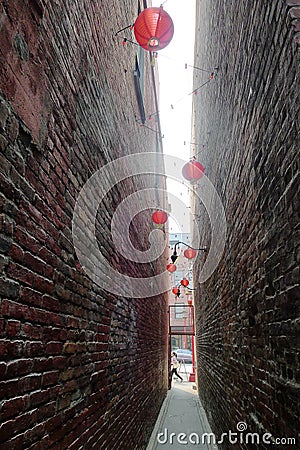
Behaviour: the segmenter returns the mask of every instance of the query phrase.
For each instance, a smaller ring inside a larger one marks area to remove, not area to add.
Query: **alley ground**
[[[173,450],[182,448],[189,449],[194,449],[196,444],[198,449],[213,450],[217,450],[217,446],[213,444],[211,430],[204,410],[199,399],[196,383],[188,382],[191,365],[182,365],[179,372],[183,379],[183,382],[174,378],[172,382],[172,388],[168,393],[162,407],[148,445],[147,450]],[[206,435],[211,433],[210,437]]]

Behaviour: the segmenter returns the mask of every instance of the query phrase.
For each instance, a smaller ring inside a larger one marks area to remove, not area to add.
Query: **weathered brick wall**
[[[1,153],[0,280],[1,306],[0,329],[0,449],[48,448],[63,449],[141,449],[145,447],[167,388],[167,321],[166,299],[162,296],[145,299],[126,299],[112,295],[91,282],[79,264],[72,242],[72,218],[75,202],[81,188],[94,172],[108,162],[126,154],[156,150],[156,133],[138,125],[134,120],[138,110],[133,81],[136,47],[128,44],[124,49],[120,39],[114,36],[116,31],[133,22],[137,15],[138,5],[136,1],[121,2],[16,0],[0,2],[0,143]],[[125,270],[126,260],[111,256],[110,221],[117,204],[137,189],[154,186],[152,176],[123,181],[107,195],[98,214],[99,240],[103,253],[109,257],[114,267]],[[137,248],[145,248],[151,223],[149,212],[135,219],[131,232]],[[131,276],[150,276],[162,270],[162,260],[150,265],[127,264],[127,273]],[[146,110],[151,113],[155,110],[153,87],[147,58],[145,102]]]
[[[220,196],[225,209],[228,229],[224,254],[215,273],[196,293],[198,374],[199,392],[214,432],[219,436],[229,430],[237,431],[236,424],[241,421],[246,422],[249,432],[270,433],[276,438],[297,437],[299,429],[299,318],[299,174],[299,48],[295,39],[288,4],[283,1],[220,1],[198,0],[197,5],[197,18],[195,64],[198,68],[211,69],[219,65],[219,75],[199,91],[194,100],[195,141],[200,144],[208,141],[208,145],[199,158]],[[202,206],[197,204],[197,212],[200,216],[201,243],[210,242],[210,220]],[[226,438],[220,448],[261,449],[270,447],[261,442],[257,445],[242,443],[230,444]],[[194,71],[194,88],[200,86],[208,77],[199,70]],[[197,264],[196,275],[200,268],[201,256]],[[283,444],[275,448],[290,448]]]

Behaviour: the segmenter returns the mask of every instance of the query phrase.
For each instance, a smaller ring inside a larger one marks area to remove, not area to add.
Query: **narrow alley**
[[[300,0],[165,0],[159,7],[150,0],[0,0],[0,443],[0,450],[171,450],[189,449],[226,450],[300,449],[299,257],[300,41]],[[176,38],[185,46],[189,23],[185,23],[183,11],[194,4],[194,61],[185,60],[184,52],[177,50],[175,62],[167,52]],[[164,89],[160,81],[160,61],[164,59],[175,65],[169,83],[175,99],[171,105],[162,104]],[[186,114],[177,90],[182,74],[190,70],[193,81],[185,97],[191,101],[191,114]],[[168,154],[162,111],[170,111],[173,154]],[[190,123],[188,139],[180,143],[175,131]],[[182,21],[172,21],[172,7],[182,10]],[[188,201],[167,183],[171,181],[188,193]],[[179,126],[173,118],[182,112]]]

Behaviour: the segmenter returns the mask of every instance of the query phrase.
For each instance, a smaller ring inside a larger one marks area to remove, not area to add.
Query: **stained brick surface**
[[[141,449],[145,447],[167,388],[167,332],[166,303],[163,296],[137,300],[114,296],[96,286],[85,274],[76,257],[72,240],[72,218],[74,206],[80,190],[89,177],[106,163],[129,153],[157,151],[156,132],[138,126],[134,118],[139,112],[134,87],[133,72],[135,65],[136,47],[128,45],[124,48],[114,32],[133,22],[138,12],[138,2],[80,1],[0,1],[0,148],[1,152],[0,281],[1,306],[0,329],[0,448],[5,449]],[[126,264],[125,258],[112,257],[110,221],[117,204],[135,190],[154,186],[152,176],[123,181],[106,196],[97,216],[98,236],[103,251],[114,267],[125,270],[131,277],[152,276],[164,267],[161,260],[149,265]],[[131,231],[134,244],[141,249],[146,249],[152,214],[148,212],[134,220]],[[149,61],[146,57],[145,84],[145,108],[152,113],[155,107]]]
[[[245,421],[249,432],[271,433],[274,438],[298,438],[299,426],[299,171],[299,48],[293,38],[287,2],[251,1],[214,1],[198,0],[197,5],[196,55],[195,66],[202,68],[220,67],[217,77],[200,90],[194,98],[195,143],[209,143],[199,157],[207,175],[216,187],[224,205],[228,227],[224,254],[216,271],[210,279],[196,291],[198,369],[199,391],[214,432],[219,436],[229,430],[236,431],[237,422]],[[202,206],[196,205],[200,217],[201,243],[210,242],[210,222]],[[257,445],[244,443],[230,444],[226,438],[219,448],[258,449],[270,447],[261,442]],[[206,80],[206,75],[195,69],[194,88]],[[295,448],[282,444],[275,448]],[[199,273],[201,263],[199,258],[196,272]]]

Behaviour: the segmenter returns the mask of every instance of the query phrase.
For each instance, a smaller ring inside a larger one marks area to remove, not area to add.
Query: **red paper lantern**
[[[189,284],[189,280],[185,278],[183,278],[180,282],[182,286],[187,287]]]
[[[174,31],[174,26],[171,17],[164,11],[162,6],[158,7],[150,7],[143,10],[136,19],[134,26],[134,33],[137,41],[141,47],[148,51],[157,51],[167,46],[173,37]]]
[[[195,160],[194,160],[185,164],[182,169],[182,173],[183,177],[189,181],[194,182],[200,179],[204,174],[204,168],[201,163]]]
[[[195,257],[197,253],[195,250],[191,249],[185,249],[184,252],[184,257],[188,258],[186,259],[191,259]]]
[[[179,288],[174,288],[173,287],[172,292],[174,295],[178,295],[180,291],[179,292]]]
[[[192,299],[190,298],[186,301],[188,301],[188,305],[191,306],[192,306]]]
[[[167,270],[171,273],[175,272],[177,268],[175,264],[170,263],[170,264],[167,265]]]
[[[157,224],[163,224],[168,220],[168,216],[166,212],[160,210],[156,210],[152,215],[152,221]]]

